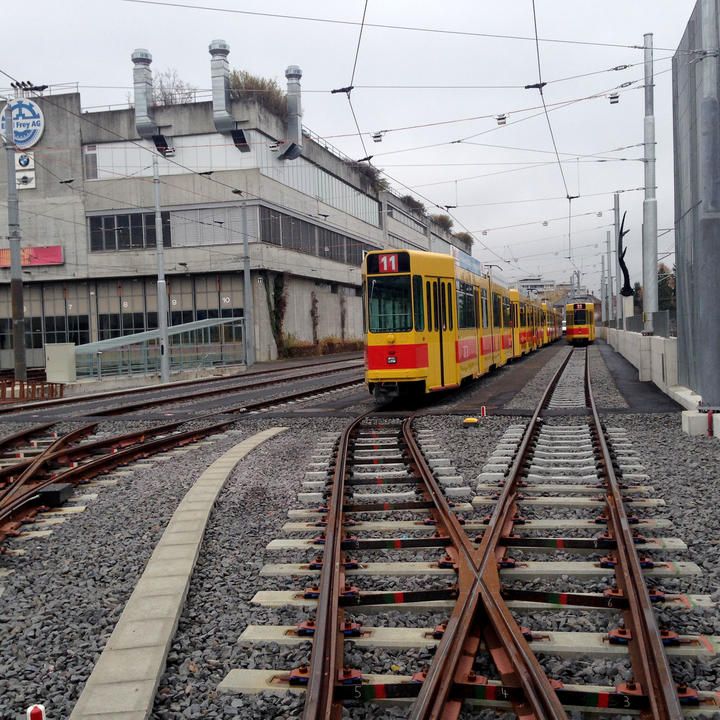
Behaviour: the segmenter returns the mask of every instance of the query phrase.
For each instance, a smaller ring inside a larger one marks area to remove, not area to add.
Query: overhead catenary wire
[[[150,5],[252,16],[350,26],[357,26],[361,24],[356,21],[256,11],[243,10],[176,2],[171,2],[167,0],[120,0],[124,2],[145,5]],[[394,24],[366,23],[366,27],[402,31],[434,34],[522,41],[533,41],[534,37],[518,35],[443,29]],[[622,48],[640,50],[646,50],[644,45],[551,38],[539,38],[539,42],[585,46]],[[657,47],[655,49],[674,53],[674,48],[663,48]]]

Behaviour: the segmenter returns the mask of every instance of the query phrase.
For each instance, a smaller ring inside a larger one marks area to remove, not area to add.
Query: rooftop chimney
[[[148,50],[140,48],[133,52],[131,58],[134,64],[133,75],[134,87],[135,118],[137,133],[143,138],[148,138],[157,133],[157,127],[150,113],[150,107],[152,103],[152,72],[150,68],[152,56]]]
[[[213,118],[217,132],[229,132],[236,128],[236,123],[231,114],[230,107],[229,66],[227,59],[230,49],[229,44],[223,40],[217,39],[210,42],[209,51],[211,55],[211,67]]]
[[[285,74],[287,81],[287,125],[286,140],[288,144],[280,157],[286,160],[291,160],[300,156],[302,152],[302,125],[301,92],[300,80],[302,76],[302,71],[298,66],[292,65],[286,69]]]

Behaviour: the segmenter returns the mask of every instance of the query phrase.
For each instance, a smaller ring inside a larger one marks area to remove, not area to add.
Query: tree
[[[636,281],[634,285],[634,298],[633,303],[634,313],[638,315],[642,313],[643,301],[643,290],[640,282]]]
[[[458,239],[471,245],[474,241],[473,237],[470,233],[463,231],[453,233],[453,236]]]
[[[670,268],[661,262],[658,267],[658,310],[674,310],[676,306],[676,288],[675,267],[671,272]]]
[[[197,88],[187,83],[180,78],[176,69],[170,68],[154,76],[153,85],[152,100],[154,105],[158,106],[182,104],[192,102],[196,99]]]
[[[400,197],[400,200],[408,207],[423,217],[426,213],[426,209],[423,203],[414,198],[413,196],[408,194]]]

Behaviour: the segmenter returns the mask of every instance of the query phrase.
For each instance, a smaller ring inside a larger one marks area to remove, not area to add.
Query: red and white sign
[[[63,265],[64,261],[63,247],[60,245],[52,246],[26,247],[21,248],[21,263],[22,267],[35,266]],[[9,248],[0,248],[0,268],[9,268],[11,264],[10,252]]]
[[[398,254],[394,253],[395,254],[383,254],[378,256],[378,267],[379,273],[394,273],[398,272]]]

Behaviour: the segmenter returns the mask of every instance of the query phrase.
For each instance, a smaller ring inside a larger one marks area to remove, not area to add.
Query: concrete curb
[[[146,566],[71,715],[71,720],[146,720],[151,714],[159,681],[165,668],[166,659],[183,607],[208,520],[218,494],[238,462],[265,441],[284,431],[282,426],[260,432],[236,445],[207,468],[181,501]]]

